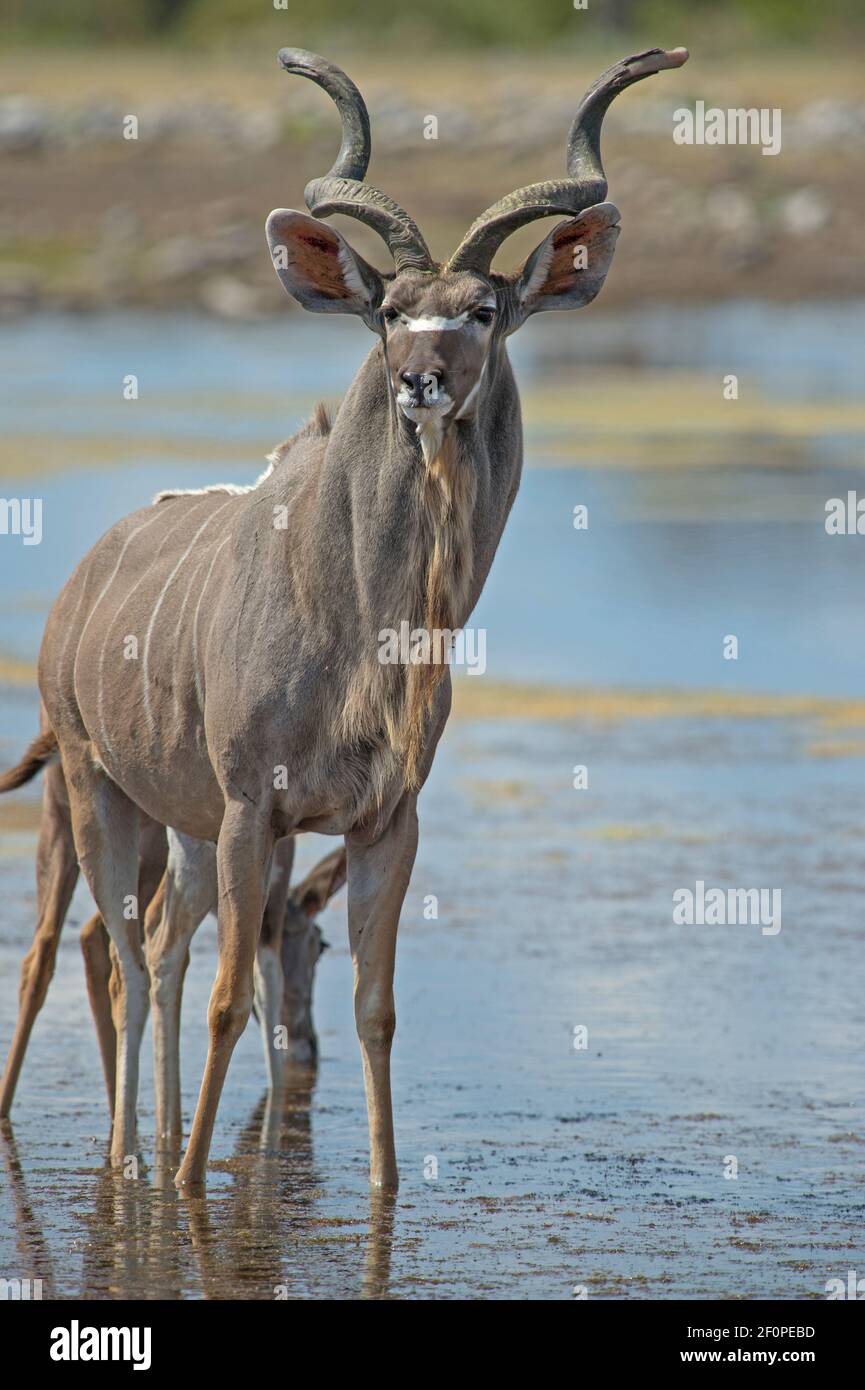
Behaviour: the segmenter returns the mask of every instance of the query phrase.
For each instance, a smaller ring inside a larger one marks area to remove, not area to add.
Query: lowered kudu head
[[[609,269],[618,232],[619,210],[604,201],[608,189],[599,151],[603,116],[617,93],[662,69],[682,66],[689,54],[682,47],[668,52],[657,48],[620,61],[600,77],[584,96],[569,132],[565,176],[515,190],[478,217],[446,265],[435,263],[418,227],[396,202],[364,182],[371,151],[368,111],[358,89],[340,69],[306,50],[281,49],[278,60],[287,71],[309,77],[332,97],[342,117],[343,135],[338,158],[329,173],[308,183],[304,197],[312,215],[281,209],[270,213],[266,234],[276,269],[285,288],[305,309],[358,314],[383,340],[392,397],[400,419],[414,426],[428,466],[435,459],[447,430],[456,422],[472,418],[481,404],[495,345],[538,310],[579,308],[597,296]],[[558,213],[568,216],[545,237],[519,270],[509,275],[491,271],[492,260],[504,240],[522,225]],[[394,262],[394,274],[380,274],[336,230],[317,220],[336,213],[348,214],[370,225],[386,242]]]

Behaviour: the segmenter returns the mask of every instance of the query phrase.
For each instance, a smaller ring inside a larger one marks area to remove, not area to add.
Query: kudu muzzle
[[[416,408],[436,404],[439,398],[440,372],[425,372],[421,373],[403,372],[400,379],[404,384],[404,388],[400,393],[401,400],[409,407]]]

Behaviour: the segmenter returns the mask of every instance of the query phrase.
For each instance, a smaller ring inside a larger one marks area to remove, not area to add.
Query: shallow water
[[[304,1297],[569,1298],[579,1284],[593,1297],[822,1297],[826,1282],[865,1262],[861,1069],[864,831],[861,763],[814,761],[797,723],[631,722],[605,730],[576,722],[568,726],[455,724],[424,796],[420,853],[403,916],[396,981],[399,1022],[393,1061],[401,1185],[396,1202],[369,1206],[362,1085],[352,1017],[343,899],[321,921],[332,946],[319,967],[316,1008],[323,1057],[312,1097],[289,1097],[284,1132],[259,1140],[262,1059],[256,1031],[248,1029],[235,1054],[217,1126],[207,1200],[188,1203],[157,1187],[153,1167],[131,1182],[104,1171],[106,1112],[74,930],[66,930],[48,1009],[37,1026],[15,1108],[14,1145],[3,1135],[10,1176],[0,1202],[0,1269],[44,1279],[45,1296],[222,1297]],[[783,927],[772,937],[755,926],[673,926],[670,895],[702,878],[709,884],[772,885],[782,889]],[[29,844],[0,864],[4,893],[0,1037],[9,1038],[13,1016],[12,979],[31,928]],[[189,1117],[204,1058],[204,1017],[214,961],[215,926],[208,921],[196,940],[184,1001],[184,1113]],[[152,1164],[152,1084],[145,1056],[140,1117],[143,1155]],[[590,762],[590,789],[573,791],[567,773],[577,757]],[[589,1029],[586,1050],[571,1046],[576,1024]],[[438,921],[423,919],[428,894],[438,897]],[[729,1155],[738,1160],[738,1178],[724,1178]],[[73,915],[79,923],[88,909],[81,893]],[[302,845],[304,863],[319,846]]]
[[[36,1026],[10,1127],[0,1125],[0,1277],[42,1277],[45,1297],[570,1298],[579,1287],[598,1298],[824,1298],[826,1281],[865,1268],[865,1125],[861,1080],[865,802],[861,745],[832,733],[838,757],[815,757],[827,731],[804,718],[698,718],[684,706],[669,718],[454,721],[421,801],[421,846],[399,934],[394,1082],[401,1192],[370,1205],[362,1082],[353,1022],[343,894],[321,919],[331,946],[318,968],[316,1012],[323,1054],[314,1090],[296,1090],[262,1133],[263,1064],[254,1026],[238,1044],[217,1122],[207,1200],[179,1199],[152,1165],[153,1101],[148,1039],[140,1094],[142,1168],[137,1181],[114,1177],[104,1168],[107,1113],[75,932],[92,909],[79,887],[46,1008]],[[857,485],[857,442],[847,434],[815,434],[763,467],[759,441],[732,436],[724,465],[708,464],[719,443],[696,430],[696,469],[671,469],[662,458],[631,469],[544,465],[541,436],[530,429],[525,482],[474,624],[487,630],[487,679],[862,696],[861,539],[825,536],[824,500]],[[43,472],[45,540],[38,548],[0,542],[0,653],[31,661],[49,600],[75,561],[112,519],[164,486],[255,476],[250,451],[285,434],[322,380],[336,394],[365,340],[350,327],[316,323],[301,358],[285,325],[231,326],[146,319],[34,322],[1,332],[12,424],[26,453],[35,431],[77,434],[100,459]],[[847,397],[863,352],[850,307],[793,319],[744,307],[735,315],[592,318],[578,349],[640,374],[656,366],[718,372],[735,346],[775,397]],[[33,835],[24,812],[0,845],[0,1046],[11,1037],[18,966],[33,929]],[[672,893],[697,882],[781,889],[782,930],[765,936],[758,926],[674,926]],[[204,1060],[204,1019],[215,959],[215,923],[207,921],[195,940],[184,1006],[183,1099],[188,1124]],[[11,762],[34,727],[32,690],[0,686],[0,763]],[[548,379],[551,339],[538,335],[519,349],[528,397]],[[120,403],[117,377],[137,369],[155,400]],[[326,846],[309,836],[298,850],[302,869]],[[112,467],[111,440],[136,440],[142,442]],[[573,531],[572,507],[589,504],[589,530]],[[739,661],[722,660],[721,639],[739,635]],[[232,408],[235,391],[257,392],[257,407]],[[217,464],[193,458],[230,436]],[[588,789],[572,788],[574,765],[589,767]],[[585,1051],[572,1047],[578,1025],[589,1029]],[[805,366],[797,332],[816,344]],[[432,893],[439,917],[423,917]]]
[[[825,502],[862,484],[865,413],[851,422],[841,411],[857,407],[865,374],[865,305],[774,307],[741,304],[677,313],[650,309],[608,316],[591,314],[575,334],[570,315],[541,315],[514,339],[513,354],[529,421],[523,486],[472,625],[486,629],[486,668],[492,677],[542,681],[860,694],[865,663],[865,625],[859,600],[865,568],[861,538],[825,535]],[[82,554],[119,515],[147,503],[159,488],[255,479],[267,448],[295,428],[319,395],[337,401],[368,345],[369,333],[351,321],[301,318],[237,325],[189,317],[126,315],[101,319],[39,319],[0,327],[0,364],[6,440],[0,460],[2,494],[42,497],[43,544],[29,547],[13,536],[0,543],[0,657],[33,661],[49,604]],[[680,418],[644,425],[646,374],[651,382],[681,381]],[[721,396],[720,375],[732,364],[740,374],[741,401],[727,403],[729,429],[707,422],[699,382],[711,383],[712,402]],[[610,396],[605,431],[586,434],[582,423],[600,389]],[[784,432],[788,412],[810,405],[824,410],[802,437]],[[740,431],[736,412],[757,396],[766,401],[768,422]],[[139,399],[124,402],[120,382],[129,372],[138,375]],[[729,633],[739,637],[739,661],[723,660],[722,639]],[[638,467],[599,467],[628,452],[636,442]],[[588,507],[588,530],[574,530],[573,511]],[[671,451],[685,449],[685,466],[670,467]]]

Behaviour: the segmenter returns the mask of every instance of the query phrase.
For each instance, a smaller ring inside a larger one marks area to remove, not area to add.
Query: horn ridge
[[[519,188],[498,201],[475,220],[447,264],[451,270],[473,270],[488,274],[494,256],[505,239],[520,227],[534,220],[560,212],[573,216],[606,198],[607,184],[600,156],[600,137],[603,118],[613,99],[628,86],[666,68],[681,67],[689,55],[683,47],[669,50],[654,48],[621,60],[597,78],[582,98],[568,136],[565,177]]]
[[[419,228],[396,201],[364,181],[371,154],[371,138],[368,111],[360,91],[342,70],[322,57],[303,49],[283,48],[278,55],[278,62],[288,73],[307,77],[325,90],[336,106],[342,122],[342,141],[336,160],[328,173],[308,182],[304,195],[309,211],[320,219],[340,212],[352,216],[372,227],[386,243],[398,271],[411,267],[427,271],[433,268],[433,259]]]

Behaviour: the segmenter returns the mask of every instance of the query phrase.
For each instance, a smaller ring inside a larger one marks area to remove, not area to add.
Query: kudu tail
[[[39,734],[32,742],[20,762],[14,767],[0,775],[0,794],[19,788],[41,772],[45,765],[57,755],[58,741],[52,729]]]

